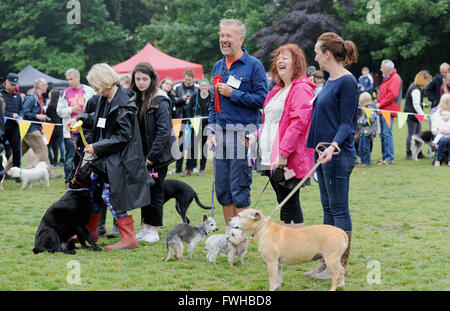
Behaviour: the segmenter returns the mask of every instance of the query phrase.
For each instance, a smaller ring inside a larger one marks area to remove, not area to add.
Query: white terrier
[[[40,185],[41,179],[45,179],[47,187],[50,187],[49,178],[48,166],[45,162],[41,161],[34,168],[30,169],[22,169],[17,167],[13,167],[9,170],[8,174],[14,178],[18,177],[23,181],[21,189],[25,189],[28,184],[32,189],[32,182],[37,181],[37,185]]]

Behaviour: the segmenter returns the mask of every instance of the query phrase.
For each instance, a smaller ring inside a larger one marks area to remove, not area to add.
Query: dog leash
[[[75,148],[75,150],[80,158],[80,159],[84,159],[83,158],[78,150],[78,149],[77,145],[75,141],[73,132],[79,129],[79,132],[82,139],[82,141],[85,147],[88,145],[87,141],[85,140],[84,133],[82,128],[83,122],[80,120],[76,122],[70,129],[71,138]]]
[[[214,215],[214,200],[215,182],[215,177],[216,159],[215,147],[216,146],[212,145],[211,149],[209,149],[213,151],[213,175],[212,192],[212,197],[211,212],[211,216],[213,219]]]
[[[264,220],[256,230],[256,231],[252,236],[254,237],[261,229],[271,218],[275,213],[283,207],[286,203],[300,187],[305,183],[309,176],[311,176],[320,164],[322,164],[322,160],[316,162],[314,166],[311,169],[305,176],[288,195],[272,212],[269,217],[268,215]],[[325,142],[321,142],[316,146],[315,150],[319,155],[323,153],[323,151],[319,149],[322,147],[325,148],[325,146],[330,145],[332,144],[330,143]],[[340,149],[337,145],[336,147],[337,151],[333,152],[333,155],[336,155],[340,153]]]

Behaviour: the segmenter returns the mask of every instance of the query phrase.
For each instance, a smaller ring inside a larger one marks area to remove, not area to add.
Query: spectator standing
[[[358,137],[359,135],[358,144],[358,154],[360,158],[361,162],[357,167],[367,167],[371,165],[371,155],[373,143],[373,139],[376,137],[377,121],[377,112],[373,110],[376,109],[376,105],[372,101],[372,96],[367,92],[361,93],[359,98],[360,106],[358,113],[359,115],[357,123],[359,129]],[[371,113],[368,118],[365,112],[363,108],[373,109]]]
[[[344,40],[335,33],[328,32],[321,35],[318,39],[314,49],[316,54],[315,61],[319,63],[320,69],[328,72],[330,76],[322,90],[314,101],[310,128],[306,147],[315,148],[321,142],[332,143],[320,155],[315,152],[315,160],[323,162],[316,170],[318,179],[321,201],[324,214],[324,224],[333,225],[345,231],[348,237],[348,247],[341,259],[342,267],[346,267],[350,252],[352,233],[352,222],[349,209],[349,198],[350,176],[356,161],[356,152],[354,144],[354,136],[356,129],[358,105],[358,85],[355,78],[344,66],[349,65],[357,61],[357,50],[355,45],[352,41]],[[314,269],[305,273],[315,279],[324,280],[331,279],[330,273],[322,259]],[[333,154],[339,146],[340,152],[337,156]]]
[[[441,164],[441,161],[444,150],[447,148],[447,162],[450,167],[450,94],[446,93],[440,98],[439,108],[436,113],[435,122],[433,122],[433,127],[432,131],[436,136],[432,143],[437,144],[437,148],[434,166],[438,168]]]
[[[91,87],[80,83],[80,74],[78,70],[72,68],[67,70],[65,74],[69,87],[62,92],[58,101],[57,109],[57,113],[62,119],[64,125],[72,118],[76,118],[80,114],[84,112],[86,103],[95,93]],[[79,154],[83,155],[84,146],[78,130],[71,133],[68,129],[64,127],[63,133],[65,149],[64,164],[65,182],[68,182],[67,178],[74,167],[76,167],[81,159],[80,158]],[[72,133],[76,145],[78,149],[78,152],[76,152],[74,144],[72,140]]]
[[[15,119],[24,117],[23,102],[19,93],[19,86],[18,88],[19,79],[18,75],[14,73],[9,73],[4,83],[0,87],[0,96],[5,105],[4,110],[4,117],[7,117]],[[12,166],[21,167],[21,147],[20,132],[17,120],[7,119],[5,123],[2,117],[0,122],[4,123],[4,141],[8,141],[9,145],[12,150]],[[15,182],[20,182],[20,178],[14,178]]]
[[[374,91],[374,81],[372,76],[371,75],[368,67],[363,67],[361,73],[363,74],[359,77],[358,82],[359,90],[360,94],[363,92],[367,92],[372,95]]]
[[[317,86],[316,87],[314,90],[315,95],[318,95],[323,88],[325,81],[325,79],[323,71],[319,70],[315,70],[311,75],[313,83]]]
[[[383,74],[383,81],[380,87],[377,103],[377,108],[390,111],[401,111],[402,85],[402,81],[395,68],[394,63],[390,60],[383,60],[380,69]],[[380,165],[384,164],[388,165],[394,163],[394,143],[392,129],[394,122],[393,116],[394,117],[398,116],[396,112],[390,112],[391,120],[389,127],[388,122],[383,115],[380,115],[380,122],[381,130],[380,135],[381,143],[382,159],[376,163]]]
[[[224,57],[213,65],[212,78],[218,82],[215,86],[217,90],[218,98],[213,93],[209,110],[209,126],[207,143],[209,147],[216,146],[217,152],[215,179],[215,186],[217,199],[222,206],[227,232],[230,230],[229,219],[235,216],[242,210],[249,207],[251,203],[250,196],[250,187],[252,183],[252,168],[248,163],[247,149],[239,138],[244,138],[246,134],[256,132],[257,113],[262,108],[267,92],[267,83],[265,71],[261,62],[250,55],[242,46],[245,38],[246,30],[245,24],[238,20],[230,19],[222,19],[220,23],[219,46]]]
[[[432,119],[434,114],[437,110],[437,107],[439,103],[441,95],[441,88],[445,80],[447,73],[449,73],[450,67],[448,63],[445,62],[440,65],[439,70],[439,74],[435,75],[432,80],[425,89],[424,93],[431,102],[430,119],[430,129],[432,129]]]
[[[49,158],[51,166],[56,166],[58,163],[58,152],[60,144],[60,141],[63,137],[62,119],[58,115],[56,111],[60,93],[57,89],[54,89],[49,92],[50,102],[46,110],[46,114],[52,123],[59,124],[54,126],[53,132],[48,145]],[[61,153],[61,159],[63,156]]]
[[[413,114],[424,115],[423,107],[423,103],[424,93],[423,91],[430,82],[432,78],[428,71],[423,70],[416,74],[414,81],[407,89],[405,103],[404,108],[404,112],[413,113],[408,115],[407,119],[408,133],[406,140],[406,160],[412,160],[411,143],[411,139],[413,135],[421,132],[421,124]],[[418,155],[418,158],[425,158],[421,150]],[[427,120],[426,115],[423,120]]]

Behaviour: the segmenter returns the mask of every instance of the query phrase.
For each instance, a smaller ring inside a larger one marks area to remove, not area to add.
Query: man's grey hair
[[[220,22],[220,28],[222,28],[222,27],[234,24],[238,26],[238,30],[239,34],[245,37],[246,33],[246,25],[239,20],[235,19],[222,19]]]
[[[450,65],[447,63],[445,62],[441,64],[440,67],[445,67],[450,68]]]
[[[383,65],[381,66],[384,66],[390,69],[394,69],[395,67],[394,63],[390,60],[388,59],[384,59],[386,60],[383,60],[381,64]]]
[[[42,85],[43,85],[47,83],[46,80],[42,79],[43,78],[39,78],[35,80],[33,84],[33,88],[36,89],[40,89]]]
[[[80,76],[80,72],[77,70],[73,68],[71,68],[67,70],[65,74],[65,76],[69,75],[73,75],[74,77],[79,78]]]

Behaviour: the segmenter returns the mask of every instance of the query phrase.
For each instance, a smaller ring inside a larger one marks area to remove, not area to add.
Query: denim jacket
[[[257,113],[263,106],[268,90],[266,76],[264,68],[261,62],[257,59],[248,54],[247,50],[243,49],[244,55],[233,63],[228,71],[226,67],[225,57],[215,63],[212,73],[213,78],[220,74],[223,83],[227,83],[228,79],[232,76],[240,82],[240,86],[233,89],[231,98],[219,95],[219,99],[221,112],[216,114],[215,110],[214,100],[215,94],[212,94],[211,102],[209,108],[209,125],[219,125],[224,130],[227,124],[231,124],[235,125],[240,124],[244,126],[257,123]]]
[[[41,114],[41,107],[39,101],[36,94],[32,91],[31,93],[25,96],[23,104],[24,115],[24,119],[32,121],[43,122],[43,121],[37,119],[36,116],[37,114]],[[28,133],[30,133],[37,130],[41,130],[42,126],[40,123],[36,123],[32,122],[29,128]]]

